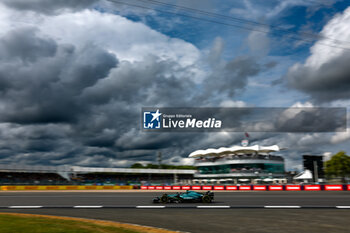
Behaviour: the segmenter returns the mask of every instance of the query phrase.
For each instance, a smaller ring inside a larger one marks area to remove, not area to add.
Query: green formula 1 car
[[[211,203],[214,199],[214,193],[210,192],[210,191],[203,193],[192,191],[187,191],[184,193],[168,194],[164,194],[160,197],[157,197],[153,199],[153,203],[164,203],[162,204],[169,203],[179,203],[190,202],[194,202]]]

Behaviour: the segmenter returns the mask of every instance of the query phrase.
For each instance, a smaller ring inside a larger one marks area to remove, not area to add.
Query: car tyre
[[[168,203],[169,199],[168,195],[167,194],[163,194],[161,198],[160,197],[160,202],[163,203]]]
[[[212,201],[211,197],[208,195],[204,195],[202,198],[202,202],[205,203],[211,203]]]

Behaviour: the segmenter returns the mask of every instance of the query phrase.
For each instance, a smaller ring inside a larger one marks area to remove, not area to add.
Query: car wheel
[[[202,202],[205,203],[210,203],[212,200],[210,196],[208,195],[204,195],[202,198]]]
[[[161,198],[160,197],[160,202],[163,203],[168,203],[169,199],[168,195],[167,194],[163,194]]]

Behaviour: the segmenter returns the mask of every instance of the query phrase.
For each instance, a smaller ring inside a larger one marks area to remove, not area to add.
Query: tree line
[[[346,151],[339,151],[339,152],[332,156],[331,159],[325,162],[325,173],[328,179],[329,178],[341,178],[343,183],[347,182],[346,181],[346,177],[350,177],[350,156],[346,155]]]
[[[135,163],[129,168],[144,169],[183,169],[196,170],[196,167],[187,165],[178,165],[160,164],[148,164],[144,165],[140,163]]]

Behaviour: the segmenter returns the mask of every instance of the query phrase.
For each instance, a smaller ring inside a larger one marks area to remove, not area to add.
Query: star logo
[[[159,121],[159,116],[161,116],[161,113],[159,113],[159,109],[157,109],[157,110],[155,113],[151,113],[151,114],[153,117],[151,121],[152,122],[155,120]]]
[[[143,128],[146,129],[160,129],[161,127],[161,117],[162,113],[159,112],[159,110],[158,108],[155,112],[149,111],[144,111],[143,114]]]

